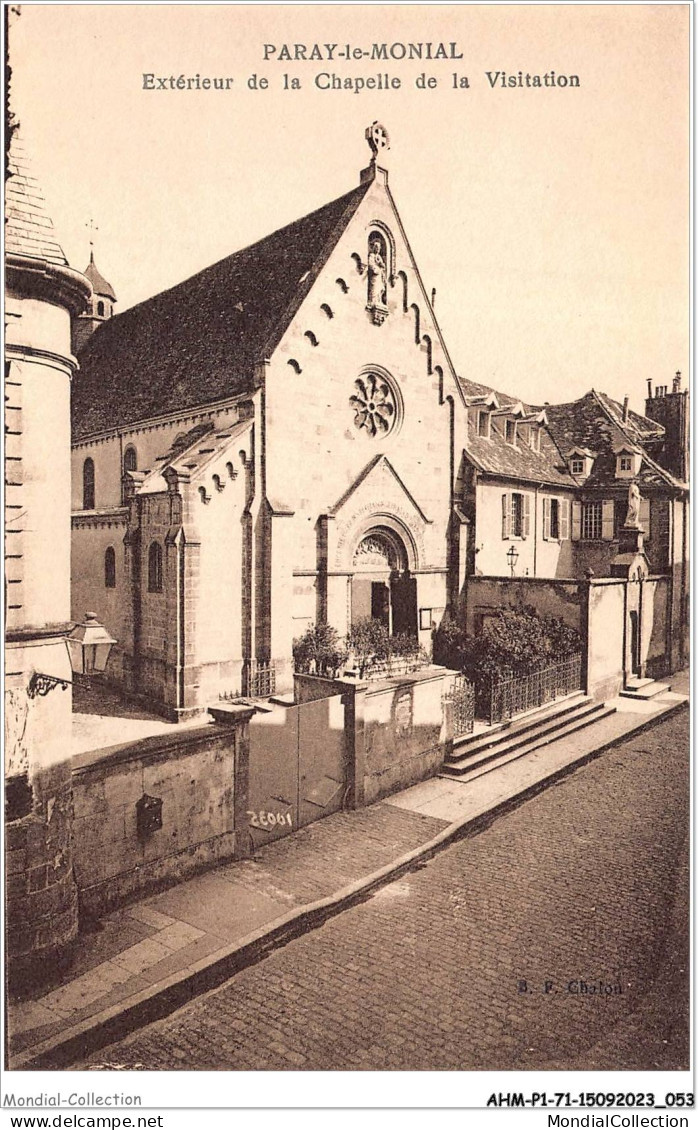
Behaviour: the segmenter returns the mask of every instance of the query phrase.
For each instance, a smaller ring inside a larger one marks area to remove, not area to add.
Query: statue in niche
[[[370,235],[367,267],[368,271],[368,305],[372,307],[387,307],[387,277],[385,243],[376,233]]]
[[[629,487],[628,496],[628,507],[625,522],[625,527],[629,528],[640,529],[640,511],[641,497],[639,488],[636,482],[632,482]]]

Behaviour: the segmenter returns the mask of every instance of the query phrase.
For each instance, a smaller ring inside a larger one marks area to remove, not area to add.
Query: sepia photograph
[[[285,1106],[314,1073],[342,1073],[341,1106],[360,1102],[351,1073],[382,1073],[393,1105],[439,1105],[435,1074],[451,1080],[450,1105],[590,1114],[582,1107],[658,1107],[662,1126],[687,1126],[690,1091],[689,731],[690,4],[31,4],[5,5],[5,508],[4,1103],[16,1112],[138,1107]],[[197,1082],[196,1073],[235,1073],[226,1094]],[[279,1094],[265,1093],[262,1073],[280,1073]]]

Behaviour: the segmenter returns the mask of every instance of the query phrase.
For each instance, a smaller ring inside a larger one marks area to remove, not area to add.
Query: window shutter
[[[543,500],[543,540],[550,540],[550,526],[551,504],[551,499],[544,497]]]
[[[509,539],[510,504],[509,495],[505,492],[502,496],[502,539]]]
[[[612,540],[614,536],[614,505],[612,500],[604,500],[602,503],[602,540]]]
[[[650,500],[645,498],[641,498],[639,516],[640,524],[644,529],[646,539],[649,540],[651,535],[650,520]]]
[[[569,500],[561,499],[559,503],[559,536],[560,540],[568,540],[570,535],[569,532],[569,512],[570,504]]]
[[[527,538],[530,534],[530,508],[531,496],[528,494],[523,494],[523,511],[522,534],[522,538]]]
[[[581,537],[581,522],[582,504],[578,501],[572,501],[572,540],[580,541]]]

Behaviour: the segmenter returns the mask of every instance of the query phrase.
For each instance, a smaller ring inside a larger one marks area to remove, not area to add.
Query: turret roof
[[[91,283],[95,294],[100,297],[105,296],[116,302],[116,296],[110,283],[106,281],[97,268],[94,261],[94,254],[91,252],[89,264],[84,273]]]
[[[37,259],[67,267],[67,259],[56,237],[52,220],[48,214],[45,200],[35,176],[23,142],[19,135],[19,131],[16,127],[11,133],[8,157],[9,176],[6,185],[6,205],[5,250],[7,256],[15,255]]]

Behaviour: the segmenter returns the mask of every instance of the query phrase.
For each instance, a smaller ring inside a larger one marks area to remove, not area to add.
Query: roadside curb
[[[164,980],[116,1004],[9,1058],[8,1070],[59,1070],[146,1025],[164,1017],[202,994],[218,987],[235,974],[261,961],[272,952],[298,937],[318,928],[331,918],[369,898],[376,890],[404,874],[456,841],[483,832],[495,820],[623,742],[690,707],[687,699],[669,706],[664,711],[523,788],[480,814],[450,824],[434,837],[377,870],[344,887],[334,894],[296,908],[237,941],[210,954]]]

